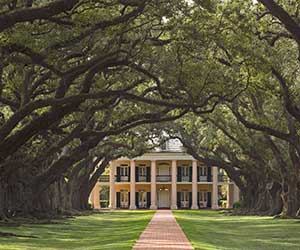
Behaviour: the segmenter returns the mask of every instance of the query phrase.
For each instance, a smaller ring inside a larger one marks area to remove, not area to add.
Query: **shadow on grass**
[[[108,211],[103,213],[89,216],[83,216],[68,220],[63,224],[53,224],[31,225],[20,226],[15,228],[9,227],[0,227],[1,231],[12,233],[19,235],[32,236],[39,237],[34,239],[24,238],[0,238],[0,249],[11,250],[35,250],[39,249],[52,250],[68,249],[93,250],[99,249],[120,250],[130,250],[135,241],[153,216],[153,211]]]
[[[300,226],[297,220],[277,220],[270,217],[244,216],[225,216],[218,212],[202,210],[200,211],[179,211],[173,212],[177,220],[192,243],[195,249],[202,250],[283,250],[287,249],[292,250],[300,250]]]

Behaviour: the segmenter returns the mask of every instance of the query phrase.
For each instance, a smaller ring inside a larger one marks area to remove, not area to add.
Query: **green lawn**
[[[181,210],[173,212],[178,222],[195,248],[198,250],[300,250],[300,220],[285,220],[273,219],[269,217],[245,216],[227,216],[215,211],[207,211],[203,210],[197,211],[187,211]]]
[[[35,236],[39,238],[31,238],[17,237],[6,238],[0,237],[0,249],[5,250],[78,250],[130,250],[132,246],[153,216],[154,212],[150,211],[108,211],[102,213],[89,216],[83,216],[68,220],[62,221],[58,224],[27,225],[16,227],[6,227],[0,226],[0,231],[14,233],[18,235]]]

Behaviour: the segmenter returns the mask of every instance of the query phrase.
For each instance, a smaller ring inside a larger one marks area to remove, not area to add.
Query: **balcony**
[[[157,175],[156,178],[156,182],[171,182],[171,175]]]
[[[99,182],[109,182],[110,180],[110,176],[108,175],[103,175],[99,177]]]
[[[117,175],[116,176],[116,182],[130,182],[130,176],[126,176],[125,174],[125,176]]]
[[[208,182],[208,176],[204,175],[206,176],[199,176],[198,178],[198,182]]]
[[[198,180],[196,181],[201,182],[212,182],[212,180],[213,176],[211,175],[200,175],[199,177],[198,175]]]
[[[179,176],[178,174],[177,178],[177,182],[192,182],[192,177],[190,176]]]
[[[147,176],[137,176],[136,181],[137,182],[150,182],[150,175],[149,177]]]

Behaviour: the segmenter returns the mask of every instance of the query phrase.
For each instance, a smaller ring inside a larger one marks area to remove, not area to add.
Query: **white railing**
[[[188,176],[181,176],[181,182],[190,182],[190,177]]]
[[[207,182],[208,180],[207,176],[199,176],[199,182]]]
[[[156,177],[156,181],[159,182],[170,182],[171,180],[171,175],[157,175]]]
[[[138,181],[141,182],[146,182],[147,180],[146,176],[138,176]]]

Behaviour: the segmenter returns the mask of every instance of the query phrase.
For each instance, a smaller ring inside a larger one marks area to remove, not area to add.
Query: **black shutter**
[[[135,195],[135,203],[137,208],[139,208],[139,192],[136,192]]]
[[[189,170],[189,182],[192,182],[192,168],[190,165]]]
[[[131,176],[131,167],[128,167],[128,182],[132,181],[130,180]]]
[[[212,196],[211,192],[207,192],[207,207],[211,207],[212,205]]]
[[[151,202],[151,192],[147,192],[147,208],[150,208]]]
[[[121,168],[119,167],[117,167],[117,180],[115,181],[120,182],[121,180]]]
[[[178,167],[178,173],[177,178],[178,182],[181,182],[182,180],[182,167]]]
[[[211,168],[209,165],[207,168],[207,181],[210,182],[212,181],[212,177]]]
[[[191,208],[192,204],[192,192],[189,192],[189,208]]]
[[[119,208],[121,207],[121,194],[122,193],[118,192],[116,193],[117,203],[116,205],[118,209]]]
[[[151,167],[147,167],[146,170],[146,181],[149,182],[151,181]]]
[[[200,207],[200,192],[197,192],[197,202],[199,209]]]
[[[130,192],[128,192],[128,209],[130,206]]]
[[[181,208],[181,192],[177,192],[177,207],[180,208]]]
[[[139,182],[139,167],[135,167],[135,178],[136,180],[134,181]]]
[[[200,182],[200,168],[201,167],[197,166],[197,182]]]

